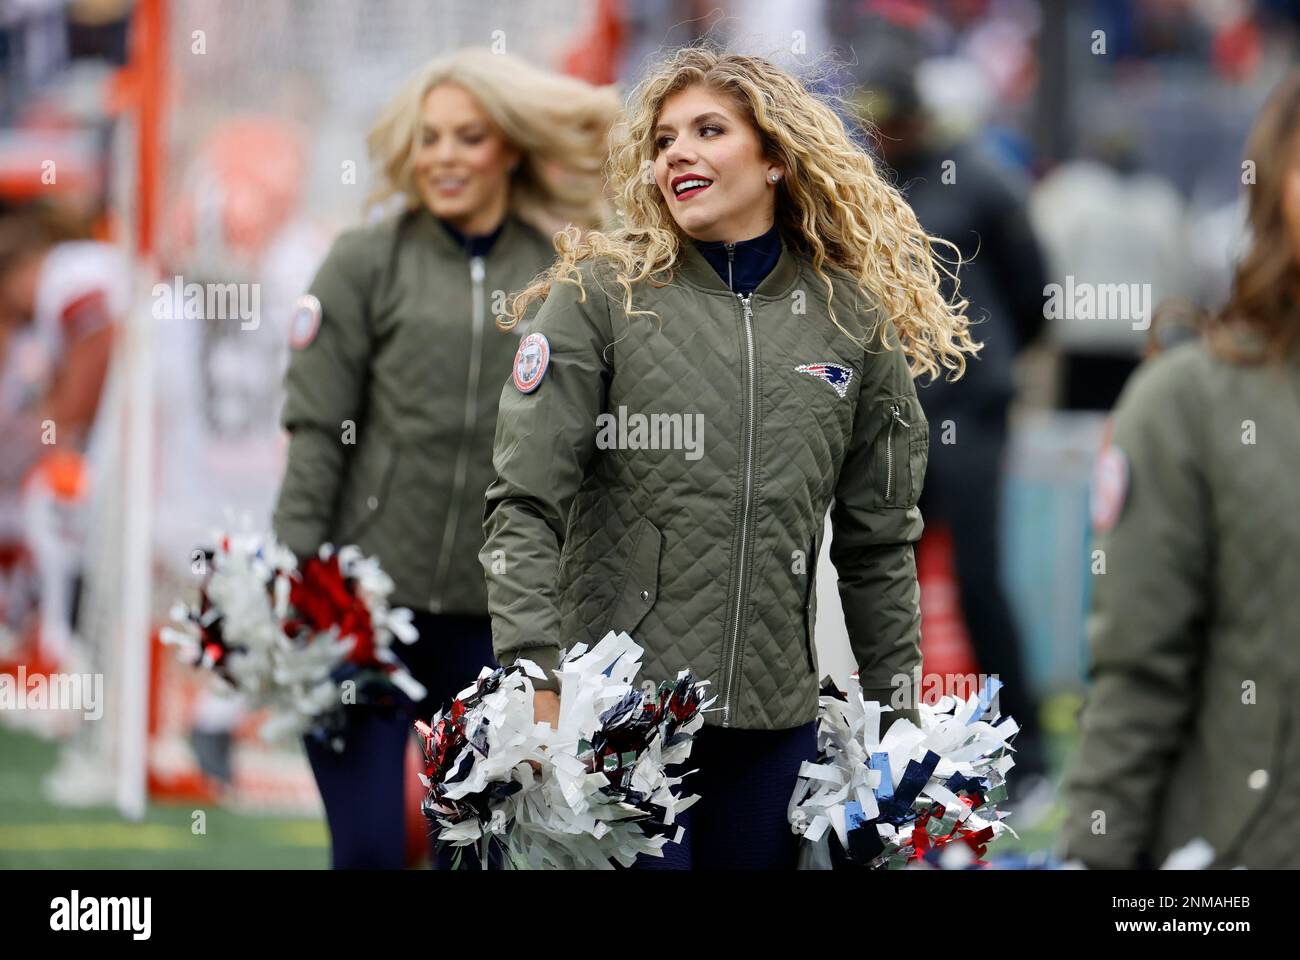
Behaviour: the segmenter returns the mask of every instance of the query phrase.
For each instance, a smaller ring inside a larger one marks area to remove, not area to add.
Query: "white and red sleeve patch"
[[[305,294],[296,302],[289,326],[289,338],[291,346],[295,349],[303,349],[314,340],[320,328],[322,316],[322,308],[318,298],[310,294]]]
[[[102,290],[91,290],[69,301],[60,312],[59,323],[65,342],[71,342],[110,325],[112,320],[107,293]]]
[[[1108,424],[1105,442],[1094,465],[1091,485],[1090,512],[1093,529],[1097,533],[1106,533],[1114,527],[1123,510],[1128,490],[1129,478],[1129,467],[1127,458],[1122,449],[1110,441],[1110,428]]]
[[[545,335],[539,332],[533,332],[521,339],[515,358],[512,376],[513,383],[520,392],[527,394],[536,390],[549,368],[550,352],[549,343]]]

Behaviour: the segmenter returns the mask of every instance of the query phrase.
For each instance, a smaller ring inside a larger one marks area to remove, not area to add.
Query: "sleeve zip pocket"
[[[905,428],[911,427],[901,416],[899,404],[893,401],[890,406],[891,417],[889,422],[886,449],[887,464],[886,469],[886,485],[885,496],[886,502],[892,502],[894,491],[897,485],[895,479],[894,431],[897,424]]]
[[[928,425],[915,397],[906,395],[881,401],[881,414],[884,418],[884,424],[878,436],[876,460],[877,468],[876,488],[879,506],[906,508],[914,507],[918,499],[928,453]]]

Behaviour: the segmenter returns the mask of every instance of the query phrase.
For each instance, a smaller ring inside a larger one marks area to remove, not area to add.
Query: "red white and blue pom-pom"
[[[294,554],[271,537],[252,534],[219,536],[217,549],[207,552],[207,569],[196,606],[175,605],[170,613],[177,626],[163,628],[162,641],[178,648],[184,661],[212,671],[228,688],[245,696],[251,709],[269,711],[261,732],[266,740],[309,733],[342,748],[346,705],[393,706],[399,691],[418,702],[426,690],[407,672],[391,648],[394,640],[409,644],[418,638],[408,609],[387,607],[393,584],[374,558],[364,558],[358,548],[324,546],[300,568]]]
[[[545,725],[533,721],[533,688],[521,669],[484,668],[475,684],[463,690],[427,724],[418,720],[414,726],[423,745],[424,767],[420,777],[427,791],[420,807],[437,832],[440,841],[458,849],[473,846],[486,865],[493,840],[502,841],[515,814],[518,794],[536,787],[532,764],[540,764],[544,758]],[[460,866],[459,855],[452,862]]]
[[[475,846],[481,864],[487,864],[494,843],[508,866],[530,869],[611,869],[616,864],[630,866],[639,855],[661,856],[664,844],[681,839],[676,817],[698,798],[680,794],[681,777],[670,775],[668,767],[685,763],[703,719],[705,685],[686,672],[654,689],[634,683],[643,650],[626,634],[610,633],[591,649],[580,643],[568,653],[557,672],[561,686],[558,727],[533,721],[533,679],[544,678],[539,667],[524,659],[508,670],[487,670],[429,724],[416,724],[425,746],[427,795],[422,806],[442,841],[458,847]]]
[[[990,708],[1000,684],[994,677],[980,694],[965,700],[946,695],[933,705],[918,704],[919,727],[903,717],[895,720],[882,738],[879,733],[882,712],[888,708],[863,698],[857,677],[853,677],[846,697],[833,688],[821,695],[818,727],[819,761],[803,763],[788,812],[793,831],[802,835],[801,864],[815,869],[838,865],[893,869],[921,865],[951,868],[983,866],[988,844],[1011,829],[1004,821],[1009,814],[996,806],[1006,799],[1006,774],[1015,763],[1008,743],[1019,729],[1011,717],[1000,717]]]

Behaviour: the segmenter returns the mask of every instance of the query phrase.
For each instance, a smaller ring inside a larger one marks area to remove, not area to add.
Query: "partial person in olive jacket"
[[[1094,563],[1094,604],[1089,626],[1092,683],[1082,717],[1082,742],[1064,787],[1067,806],[1061,853],[1094,868],[1158,867],[1175,851],[1207,848],[1210,867],[1300,868],[1300,695],[1300,483],[1300,77],[1297,71],[1276,89],[1251,136],[1246,157],[1256,163],[1256,181],[1247,189],[1252,243],[1237,267],[1230,301],[1209,323],[1204,340],[1182,344],[1146,362],[1126,386],[1114,414],[1109,443],[1099,459],[1094,488],[1094,526],[1099,530]]]
[[[391,602],[413,609],[420,640],[395,649],[429,693],[413,710],[426,718],[493,660],[482,572],[479,566],[482,494],[492,478],[491,450],[501,383],[508,375],[519,337],[496,326],[493,316],[554,259],[546,228],[597,223],[603,206],[598,179],[608,130],[619,109],[614,93],[539,71],[511,57],[470,49],[433,62],[418,73],[381,116],[368,141],[383,180],[374,200],[403,195],[407,209],[374,225],[341,234],[294,316],[284,424],[291,436],[287,468],[273,523],[278,537],[299,555],[313,555],[322,543],[355,544],[378,559],[396,583]],[[306,745],[329,817],[335,867],[403,866],[403,756],[411,724],[405,713],[355,712],[341,754],[313,740]]]
[[[625,218],[621,229],[569,245],[555,267],[515,301],[516,318],[545,295],[502,394],[494,461],[498,476],[487,493],[484,560],[496,654],[503,664],[527,657],[550,673],[566,647],[625,630],[645,649],[642,678],[658,684],[688,667],[719,697],[691,757],[701,801],[685,814],[685,839],[645,866],[781,868],[795,865],[796,841],[785,819],[799,763],[815,757],[819,675],[813,638],[815,566],[827,511],[834,500],[832,552],[862,684],[868,695],[904,712],[914,708],[913,674],[919,662],[919,606],[913,547],[923,528],[917,504],[924,476],[928,432],[909,369],[960,371],[973,349],[961,307],[944,301],[929,241],[896,191],[882,180],[834,113],[789,75],[762,59],[689,48],[674,55],[635,91],[611,161],[611,184]],[[554,675],[538,683],[536,715],[554,723],[558,707]]]

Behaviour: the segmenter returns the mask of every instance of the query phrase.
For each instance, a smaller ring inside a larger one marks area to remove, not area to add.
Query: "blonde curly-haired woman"
[[[368,140],[380,177],[373,201],[404,197],[404,210],[376,224],[340,235],[293,318],[284,423],[292,438],[274,523],[278,536],[300,555],[313,555],[323,542],[354,543],[378,558],[396,583],[392,602],[415,610],[420,640],[397,651],[429,693],[423,704],[405,705],[426,717],[492,660],[485,590],[476,557],[482,542],[482,494],[492,477],[491,453],[497,401],[519,338],[491,322],[494,307],[537,275],[555,256],[549,233],[560,226],[589,227],[601,222],[604,206],[599,176],[618,102],[612,92],[540,70],[511,56],[463,49],[421,69],[382,113]],[[403,866],[403,755],[411,727],[407,709],[365,710],[352,710],[341,751],[310,739],[306,747],[327,810],[335,868]]]
[[[913,546],[923,527],[917,508],[929,436],[912,381],[916,373],[960,375],[977,346],[969,337],[963,302],[946,302],[938,283],[945,267],[911,211],[830,108],[795,78],[763,59],[689,47],[670,58],[637,87],[617,136],[607,174],[624,220],[618,230],[564,238],[557,264],[513,302],[515,320],[544,297],[502,395],[483,553],[496,654],[503,664],[527,657],[550,672],[564,647],[625,629],[645,648],[643,678],[658,683],[688,667],[719,696],[690,760],[700,801],[685,814],[685,839],[647,866],[781,868],[795,865],[796,845],[785,810],[801,761],[815,758],[819,677],[813,640],[815,569],[826,511],[834,501],[831,550],[861,681],[867,695],[907,711],[918,657],[919,609]],[[554,723],[559,703],[554,678],[538,683],[536,715]]]

